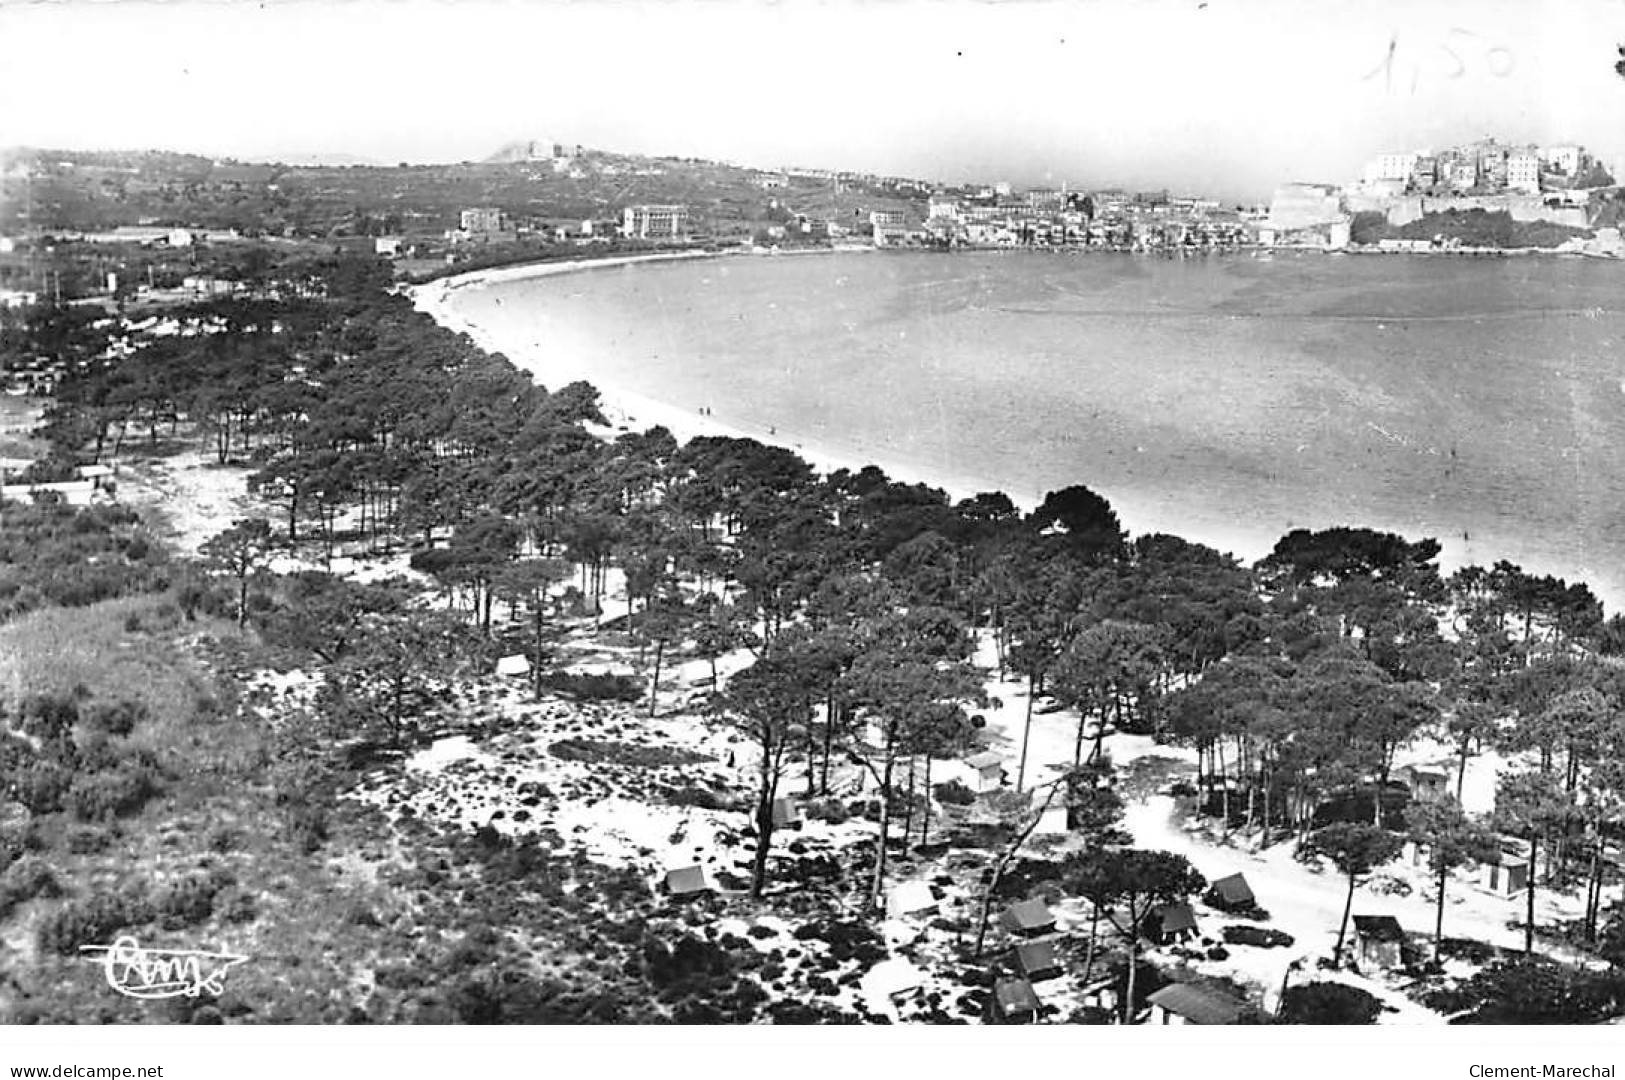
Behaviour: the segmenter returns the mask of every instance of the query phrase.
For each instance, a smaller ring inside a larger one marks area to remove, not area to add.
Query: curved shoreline
[[[650,397],[629,386],[587,373],[583,365],[547,356],[537,347],[509,347],[493,332],[452,310],[452,299],[461,289],[640,264],[708,259],[857,253],[839,249],[813,249],[790,252],[674,252],[526,264],[471,272],[405,288],[415,307],[448,329],[463,333],[488,352],[502,355],[547,387],[556,389],[577,380],[587,381],[599,392],[601,409],[617,433],[664,426],[681,444],[699,436],[746,439],[792,451],[819,473],[828,474],[844,469],[854,473],[873,465],[893,480],[941,489],[955,502],[983,493],[1001,492],[1024,513],[1036,509],[1045,492],[1021,490],[996,480],[960,475],[852,447],[838,447],[799,437],[798,433],[734,418],[722,419]],[[1130,535],[1173,534],[1206,545],[1249,564],[1269,554],[1280,534],[1261,535],[1244,527],[1192,522],[1168,502],[1137,493],[1103,491]]]
[[[852,254],[876,249],[811,249],[757,254],[747,252],[673,252],[537,263],[474,271],[404,288],[413,305],[445,328],[465,334],[487,352],[500,353],[548,387],[555,389],[583,377],[599,391],[601,407],[613,427],[622,430],[644,430],[658,425],[667,428],[680,443],[701,436],[747,439],[793,451],[820,473],[878,467],[894,480],[944,489],[953,500],[965,499],[993,488],[966,477],[947,477],[931,470],[798,440],[790,433],[780,434],[773,428],[726,421],[649,397],[624,385],[584,375],[578,366],[551,360],[533,348],[517,352],[496,340],[495,334],[451,309],[452,295],[461,289],[647,263],[729,258]],[[1027,510],[1037,506],[1037,501],[1006,492],[1013,502]]]
[[[640,393],[632,381],[607,382],[587,364],[544,350],[539,343],[505,341],[456,309],[455,299],[461,287],[494,284],[644,262],[718,258],[726,252],[665,253],[528,265],[480,271],[408,289],[417,307],[448,328],[468,334],[480,347],[502,355],[552,389],[581,378],[599,390],[604,412],[618,432],[664,426],[682,443],[699,436],[742,438],[791,450],[822,473],[876,466],[894,480],[940,488],[956,501],[984,492],[1001,491],[1025,511],[1036,506],[1044,492],[995,478],[892,458],[863,448],[861,439],[821,439],[787,428],[752,423],[749,416],[721,418]],[[1414,537],[1431,534],[1441,542],[1440,568],[1443,573],[1486,559],[1486,553],[1470,551],[1465,536],[1422,525],[1348,515],[1287,521],[1281,529],[1261,528],[1246,515],[1193,514],[1176,499],[1147,490],[1126,490],[1082,476],[1068,482],[1087,484],[1110,501],[1127,531],[1134,535],[1169,533],[1206,545],[1250,563],[1268,554],[1280,537],[1292,528],[1361,525]],[[1609,579],[1564,561],[1513,550],[1496,557],[1511,557],[1534,572],[1586,583],[1612,612],[1625,602],[1625,592],[1609,587]],[[840,250],[818,249],[805,254],[842,254]]]

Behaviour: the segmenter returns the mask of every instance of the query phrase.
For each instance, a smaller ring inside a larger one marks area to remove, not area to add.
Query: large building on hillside
[[[1420,155],[1416,153],[1390,153],[1379,155],[1366,164],[1363,179],[1368,183],[1376,183],[1386,181],[1410,182],[1416,170]]]
[[[1335,186],[1322,184],[1292,183],[1277,188],[1272,199],[1269,216],[1269,223],[1278,230],[1293,230],[1328,224],[1344,217],[1339,194]]]
[[[1506,187],[1510,190],[1527,194],[1539,194],[1541,187],[1541,161],[1538,153],[1532,150],[1526,149],[1511,153],[1506,160]]]
[[[1259,225],[1260,242],[1272,245],[1279,244],[1339,248],[1347,246],[1350,238],[1350,218],[1343,205],[1342,197],[1335,185],[1294,183],[1283,185],[1275,191],[1267,219]]]
[[[672,205],[637,205],[626,207],[623,212],[622,233],[624,237],[635,239],[685,239],[689,234],[689,213],[686,206]]]
[[[495,233],[503,230],[503,213],[500,209],[488,207],[462,209],[460,216],[460,229],[464,232],[472,234]]]

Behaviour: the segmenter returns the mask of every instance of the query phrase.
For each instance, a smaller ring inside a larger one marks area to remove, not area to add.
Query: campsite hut
[[[785,798],[774,799],[772,810],[774,829],[799,829],[803,824],[804,820],[801,808],[793,799]]]
[[[530,673],[530,663],[527,657],[521,654],[515,654],[500,658],[497,662],[495,670],[497,675],[509,677],[524,677]]]
[[[680,899],[686,899],[710,893],[713,889],[706,879],[701,867],[696,865],[670,870],[664,878],[664,887],[669,896]]]
[[[995,982],[990,1003],[993,1023],[1018,1024],[1035,1022],[1042,1005],[1030,982],[1023,978],[1005,976],[998,978]]]
[[[1440,769],[1414,765],[1406,765],[1395,771],[1394,777],[1404,784],[1412,800],[1418,802],[1436,802],[1449,796],[1449,778],[1447,773]]]
[[[1484,888],[1499,896],[1511,897],[1521,894],[1526,888],[1529,872],[1528,862],[1522,857],[1502,852],[1484,864],[1481,882]]]
[[[1156,908],[1147,918],[1144,927],[1145,934],[1158,945],[1166,945],[1188,941],[1200,935],[1194,913],[1189,903],[1178,902]]]
[[[1151,994],[1147,1000],[1151,1004],[1150,1025],[1229,1025],[1237,1023],[1243,1013],[1244,1003],[1217,988],[1186,983],[1172,983]]]
[[[1034,898],[1012,904],[1003,911],[1000,917],[1000,925],[1012,934],[1023,937],[1034,937],[1049,933],[1055,929],[1056,921],[1043,900]]]
[[[901,883],[892,889],[887,901],[887,912],[889,917],[894,918],[919,917],[936,914],[938,910],[938,902],[927,883],[923,881],[911,881]]]
[[[1402,952],[1405,936],[1397,919],[1391,916],[1369,916],[1355,915],[1353,919],[1355,930],[1357,963],[1362,970],[1389,970],[1401,967],[1403,963]]]
[[[1237,873],[1215,880],[1203,897],[1208,905],[1225,912],[1239,913],[1257,910],[1257,904],[1255,896],[1243,874]]]
[[[964,763],[973,773],[973,789],[979,793],[983,793],[996,790],[1003,784],[1003,757],[991,751],[983,751],[965,759]]]
[[[1017,945],[1015,951],[1016,966],[1022,975],[1031,983],[1057,977],[1064,973],[1064,967],[1053,940],[1024,941]]]

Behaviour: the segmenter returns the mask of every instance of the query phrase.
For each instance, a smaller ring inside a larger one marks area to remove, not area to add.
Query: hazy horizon
[[[1568,0],[1550,3],[1288,3],[1281,0],[1167,0],[986,4],[959,0],[875,2],[477,2],[270,0],[266,4],[67,2],[0,6],[0,27],[13,69],[0,92],[0,144],[60,149],[160,149],[257,160],[341,156],[382,164],[480,161],[511,141],[545,137],[617,152],[714,159],[761,168],[804,165],[962,182],[1174,188],[1242,200],[1263,199],[1279,182],[1352,180],[1372,154],[1478,139],[1582,143],[1611,167],[1625,154],[1625,82],[1613,73],[1616,43],[1625,39],[1625,2]]]

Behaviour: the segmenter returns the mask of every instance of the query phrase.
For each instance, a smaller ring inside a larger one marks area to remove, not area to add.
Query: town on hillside
[[[153,154],[11,153],[4,172],[0,394],[0,1021],[8,1023],[857,1023],[1161,1025],[1606,1024],[1625,1016],[1625,626],[1586,585],[1500,560],[1446,570],[1438,539],[1359,526],[1291,530],[1253,563],[1169,533],[1132,534],[1108,499],[1080,480],[1024,505],[1001,491],[959,496],[870,467],[819,469],[792,449],[709,426],[651,427],[585,382],[548,386],[445,322],[438,299],[493,266],[736,249],[1026,247],[1190,252],[1390,245],[1421,229],[1427,249],[1478,248],[1470,229],[1607,231],[1617,189],[1583,154],[1488,147],[1385,157],[1345,188],[1284,187],[1267,210],[1147,192],[951,188],[893,177],[608,154],[544,139],[470,165],[319,168]],[[175,992],[135,958],[201,950],[217,967]]]
[[[1443,150],[1379,154],[1349,183],[1283,183],[1267,204],[1240,206],[1197,195],[1115,189],[1017,188],[1007,182],[951,185],[904,177],[808,168],[767,171],[709,161],[616,154],[551,140],[512,143],[484,162],[437,166],[289,166],[170,154],[55,152],[15,148],[0,154],[0,306],[18,307],[44,299],[139,309],[240,293],[267,295],[264,255],[358,253],[388,258],[398,278],[413,281],[507,264],[669,250],[992,249],[1131,252],[1176,255],[1294,250],[1475,254],[1550,251],[1607,257],[1622,255],[1618,226],[1624,201],[1609,171],[1579,146],[1516,146],[1488,140]]]

